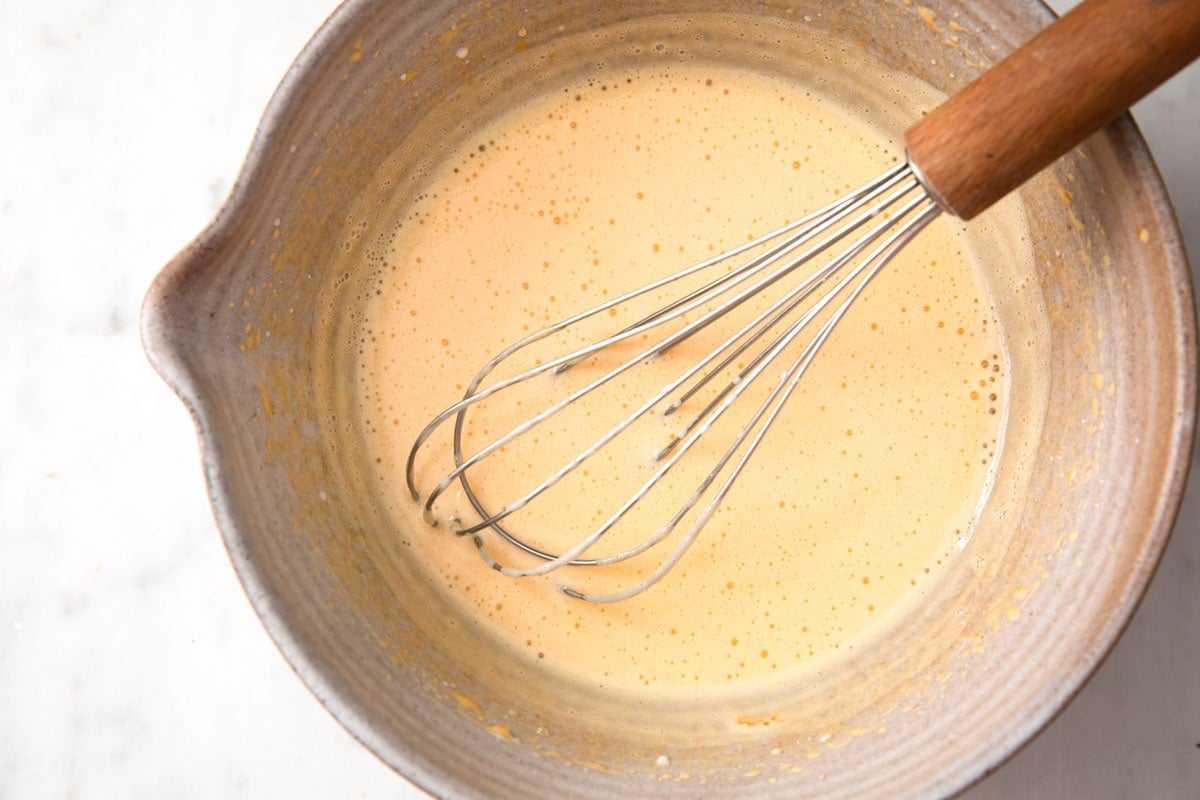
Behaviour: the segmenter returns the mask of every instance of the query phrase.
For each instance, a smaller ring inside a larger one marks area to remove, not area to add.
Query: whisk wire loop
[[[825,207],[744,244],[541,329],[501,351],[474,376],[462,399],[435,416],[415,439],[406,463],[406,477],[412,497],[419,499],[415,466],[419,451],[443,424],[453,417],[452,450],[454,466],[427,496],[422,509],[434,525],[433,507],[441,495],[456,481],[481,519],[467,525],[456,522],[458,535],[471,535],[485,563],[509,577],[525,577],[547,573],[565,566],[593,566],[627,561],[668,539],[727,471],[711,500],[703,507],[670,553],[642,580],[614,593],[590,593],[562,585],[565,594],[594,602],[613,602],[634,596],[658,581],[678,562],[716,512],[833,329],[866,286],[905,244],[942,211],[904,163]],[[473,467],[547,420],[638,365],[661,356],[823,254],[851,235],[858,235],[850,243],[650,396],[593,442],[520,497],[492,511],[478,497],[467,475]],[[546,552],[501,524],[577,469],[676,392],[680,393],[660,412],[666,417],[676,412],[756,345],[760,348],[670,442],[652,455],[656,465],[648,479],[596,528],[560,553]],[[638,505],[782,353],[791,348],[804,330],[826,312],[830,314],[690,496],[661,527],[635,545],[615,554],[590,559],[583,556]],[[466,413],[472,406],[547,372],[556,376],[609,348],[677,320],[680,327],[520,423],[467,456],[462,445]],[[609,336],[484,386],[493,371],[523,350],[582,321],[674,283],[723,265],[757,248],[763,251]],[[492,554],[482,534],[488,530],[543,563],[524,568],[504,564]],[[830,289],[814,300],[812,295],[841,273]],[[850,295],[830,312],[831,304],[848,289]]]

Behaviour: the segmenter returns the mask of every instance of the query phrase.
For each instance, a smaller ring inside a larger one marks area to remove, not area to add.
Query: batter
[[[866,641],[929,585],[965,542],[986,492],[1006,406],[1006,360],[992,306],[978,276],[970,243],[940,219],[887,268],[841,323],[738,484],[681,562],[659,584],[630,600],[604,605],[581,602],[557,591],[562,583],[603,591],[638,581],[666,554],[657,550],[623,565],[569,568],[543,577],[512,579],[487,568],[470,539],[453,536],[451,519],[471,519],[473,511],[453,488],[436,508],[440,526],[428,526],[404,485],[404,464],[415,435],[433,415],[460,398],[467,382],[499,349],[548,323],[760,234],[830,200],[893,165],[901,153],[867,123],[802,89],[733,68],[682,65],[616,73],[531,100],[479,132],[429,175],[423,190],[394,215],[376,296],[367,308],[358,367],[361,415],[377,483],[432,590],[445,595],[482,633],[508,642],[515,657],[596,686],[698,691],[770,681]],[[647,453],[676,427],[656,421],[518,521],[530,539],[554,551],[570,545],[622,503],[652,469]],[[602,422],[575,413],[508,451],[475,482],[500,507],[600,435]],[[492,404],[467,419],[466,447],[507,427],[554,391],[547,380],[506,404]],[[418,478],[427,492],[447,470],[449,443],[443,435],[423,450]],[[617,407],[663,380],[650,364],[600,400],[601,408]],[[597,551],[614,552],[649,535],[632,524]],[[490,549],[509,563],[535,564],[486,537]],[[699,478],[693,474],[676,482],[687,491]]]

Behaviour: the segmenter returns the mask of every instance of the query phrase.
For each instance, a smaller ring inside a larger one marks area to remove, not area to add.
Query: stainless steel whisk
[[[419,433],[408,455],[406,474],[410,493],[419,500],[415,463],[424,444],[451,419],[454,466],[425,497],[422,508],[431,524],[437,499],[457,483],[481,518],[469,524],[455,521],[455,532],[473,539],[486,563],[511,578],[543,574],[567,565],[594,567],[631,560],[685,529],[649,574],[617,592],[603,593],[560,587],[567,595],[600,603],[629,599],[654,584],[678,563],[724,500],[832,331],[873,278],[927,225],[945,211],[967,220],[980,213],[1200,55],[1200,3],[1195,0],[1087,0],[909,129],[905,135],[907,161],[825,207],[761,237],[540,330],[498,353],[471,381],[462,400],[441,412]],[[634,410],[530,490],[497,509],[487,507],[470,481],[470,470],[543,423],[649,359],[667,357],[667,353],[770,289],[780,294],[695,360],[682,366],[679,376],[637,403]],[[550,552],[509,529],[508,519],[535,501],[647,415],[673,416],[704,390],[709,398],[653,455],[653,474],[597,527],[562,552]],[[728,442],[705,477],[663,524],[652,530],[635,546],[598,558],[588,552],[631,512],[785,352],[791,357],[778,380]],[[659,337],[467,456],[462,443],[465,413],[476,405],[541,375],[559,375],[613,347],[642,341],[653,332]],[[485,386],[498,367],[537,343],[673,284],[684,286],[679,297],[620,330]],[[483,536],[488,530],[537,562],[524,568],[499,562]],[[795,274],[806,265],[812,271],[798,280]]]

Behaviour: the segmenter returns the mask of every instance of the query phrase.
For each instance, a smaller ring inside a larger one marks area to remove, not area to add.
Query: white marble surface
[[[190,4],[143,0],[53,0],[41,3],[0,2],[0,798],[415,798],[423,796],[366,752],[325,713],[274,650],[237,584],[208,510],[190,419],[142,356],[136,325],[140,298],[157,269],[208,220],[227,191],[265,102],[293,56],[332,8],[332,0],[218,0]],[[1200,788],[1200,481],[1194,483],[1159,575],[1123,641],[1076,702],[1020,755],[967,795],[972,798],[1196,798]],[[1200,257],[1200,71],[1194,67],[1137,110],[1175,198],[1191,251]]]

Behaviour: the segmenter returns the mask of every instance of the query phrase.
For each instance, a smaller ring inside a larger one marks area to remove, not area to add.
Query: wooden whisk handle
[[[907,130],[905,140],[910,159],[943,206],[961,218],[971,219],[1102,127],[1200,55],[1200,0],[1086,0]]]

